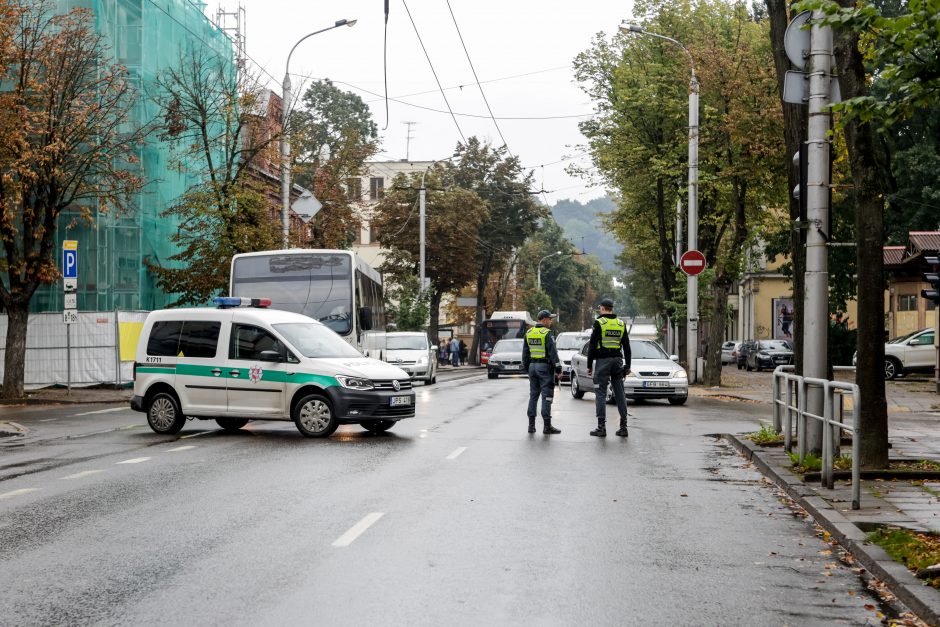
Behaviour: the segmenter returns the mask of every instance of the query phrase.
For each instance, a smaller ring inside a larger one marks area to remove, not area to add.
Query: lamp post
[[[699,131],[699,84],[692,56],[689,50],[678,40],[644,30],[641,26],[623,21],[619,28],[620,32],[641,34],[667,41],[681,48],[688,56],[691,72],[689,94],[688,169],[688,219],[687,250],[696,250],[698,246],[697,238],[698,234],[698,153]],[[687,360],[689,380],[693,383],[697,380],[698,332],[698,275],[687,276]]]
[[[289,221],[291,178],[291,151],[289,133],[289,121],[291,96],[291,83],[289,75],[289,66],[291,57],[294,51],[301,42],[317,34],[342,26],[347,26],[351,27],[356,24],[356,20],[341,19],[335,22],[333,26],[321,29],[306,35],[296,42],[288,55],[282,87],[282,134],[280,143],[281,159],[281,193],[282,207],[281,211],[282,223],[282,244],[285,249],[290,247],[289,232],[290,223]]]
[[[557,251],[544,257],[540,260],[538,264],[537,279],[537,287],[538,291],[541,291],[541,264],[546,260],[550,258],[556,256],[564,254],[562,251]]]

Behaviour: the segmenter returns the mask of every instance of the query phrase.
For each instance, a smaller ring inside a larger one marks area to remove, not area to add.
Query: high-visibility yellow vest
[[[621,319],[602,317],[597,319],[601,329],[601,339],[598,348],[611,349],[620,349],[622,339],[625,333],[625,324]]]
[[[529,350],[531,359],[545,359],[547,354],[546,345],[546,338],[549,332],[548,327],[532,327],[526,331],[525,337]]]

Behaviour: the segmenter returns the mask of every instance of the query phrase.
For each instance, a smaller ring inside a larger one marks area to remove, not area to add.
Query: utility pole
[[[830,145],[829,141],[830,119],[831,70],[833,50],[832,28],[819,24],[825,16],[822,10],[815,10],[812,15],[812,24],[810,36],[810,64],[808,110],[807,169],[807,214],[803,349],[805,378],[827,379],[829,309],[828,304],[828,252],[829,204],[830,176],[829,161]],[[822,449],[823,423],[811,419],[807,424],[806,434],[807,450],[819,454]],[[807,391],[805,408],[810,413],[821,417],[824,408],[823,390],[811,386]]]
[[[413,137],[412,132],[412,127],[416,125],[418,122],[410,121],[404,121],[403,124],[407,126],[406,141],[406,161],[410,161],[410,142]]]

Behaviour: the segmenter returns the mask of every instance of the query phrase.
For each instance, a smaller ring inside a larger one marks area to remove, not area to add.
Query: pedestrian
[[[461,365],[466,365],[467,361],[468,353],[468,347],[465,341],[462,338],[459,343],[459,356]]]
[[[628,334],[625,323],[617,318],[613,311],[614,304],[611,298],[603,298],[600,303],[600,315],[593,323],[587,358],[587,374],[593,377],[596,414],[598,427],[590,432],[591,436],[606,437],[606,399],[608,382],[611,386],[620,416],[620,429],[615,433],[622,437],[628,437],[627,418],[628,414],[623,385],[624,376],[631,368],[631,352]]]
[[[458,340],[454,337],[452,337],[450,344],[451,365],[455,367],[459,365],[459,353],[460,349]]]
[[[560,434],[560,430],[552,426],[552,417],[551,412],[554,390],[560,377],[561,369],[554,338],[550,331],[551,324],[556,315],[542,309],[537,315],[538,323],[526,331],[522,358],[524,370],[528,373],[530,389],[527,411],[529,433],[535,433],[536,408],[541,395],[541,414],[543,421],[543,434]]]
[[[440,366],[445,366],[448,361],[448,343],[446,338],[439,338],[438,351],[438,360]]]

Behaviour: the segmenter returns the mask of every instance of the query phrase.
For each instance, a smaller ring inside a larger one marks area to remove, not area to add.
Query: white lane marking
[[[180,436],[179,440],[180,439],[185,439],[197,437],[211,433],[214,433],[214,431],[202,431],[204,432],[199,432],[183,436]]]
[[[123,407],[119,407],[117,408],[112,408],[108,409],[85,412],[72,415],[75,417],[110,413],[127,410],[128,408]]]
[[[191,449],[195,449],[196,447],[192,445],[187,445],[185,446],[181,446],[170,449],[169,449],[165,452],[173,452],[187,450]]]
[[[446,459],[451,460],[455,459],[461,454],[468,449],[466,448],[468,447],[458,447],[458,448],[454,450],[451,454],[446,457]]]
[[[370,527],[382,517],[385,513],[374,512],[367,515],[332,543],[332,546],[339,547],[344,547],[348,546]]]
[[[52,418],[48,419],[42,419],[38,421],[43,422],[55,421],[58,419],[56,418]]]
[[[86,470],[67,476],[60,478],[63,480],[72,480],[81,478],[103,472],[103,470]]]
[[[115,464],[134,464],[143,462],[147,461],[151,459],[151,457],[141,457],[139,458],[134,458],[117,462]]]
[[[33,492],[38,490],[38,488],[23,488],[0,494],[0,500],[10,498],[28,493]]]

